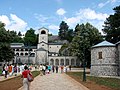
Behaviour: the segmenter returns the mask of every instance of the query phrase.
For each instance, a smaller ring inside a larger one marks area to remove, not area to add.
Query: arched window
[[[24,51],[22,48],[21,51]]]
[[[16,51],[19,51],[19,49],[16,49]]]
[[[59,60],[57,58],[56,61],[55,65],[59,65]]]
[[[41,30],[41,34],[45,34],[47,33],[43,30],[42,32]]]
[[[66,65],[69,65],[69,59],[66,59]]]
[[[50,65],[54,65],[54,60],[52,58],[50,61]]]
[[[19,56],[19,53],[16,53],[16,56]]]
[[[19,54],[22,56],[23,56],[23,53]]]
[[[61,59],[60,65],[64,65],[64,59]]]
[[[74,66],[75,64],[75,60],[73,59],[71,59],[71,65]]]
[[[25,53],[25,56],[29,55],[27,54],[29,53]]]

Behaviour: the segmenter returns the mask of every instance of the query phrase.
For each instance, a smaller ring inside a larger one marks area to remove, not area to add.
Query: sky
[[[69,28],[74,30],[75,26],[78,24],[86,23],[88,22],[94,26],[103,34],[102,30],[101,29],[103,28],[104,22],[108,16],[114,14],[113,8],[119,5],[120,5],[120,0],[0,0],[0,21],[6,24],[5,28],[8,30],[13,30],[19,32],[19,31],[23,33],[21,34],[25,34],[25,32],[31,28],[35,29],[35,33],[38,33],[38,29],[42,28],[43,27],[47,28],[50,31],[48,32],[54,34],[52,35],[57,35],[59,30],[59,26],[62,21],[64,21],[68,24]]]

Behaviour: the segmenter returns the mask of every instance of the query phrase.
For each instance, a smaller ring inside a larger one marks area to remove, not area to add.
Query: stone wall
[[[92,49],[91,52],[91,70],[90,74],[96,76],[118,76],[118,62],[116,54],[116,47],[96,47]],[[98,53],[101,52],[102,52],[102,57],[100,60],[99,57]]]
[[[118,58],[119,68],[118,72],[119,70],[119,77],[120,75],[120,44],[118,44],[117,48],[118,54]]]

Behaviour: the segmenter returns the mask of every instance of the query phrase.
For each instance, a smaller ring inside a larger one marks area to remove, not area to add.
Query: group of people
[[[14,75],[17,76],[17,74],[22,74],[23,70],[24,72],[24,66],[27,64],[21,65],[13,64],[15,65],[11,64],[4,64],[2,68],[2,76],[3,74],[6,79],[8,76],[10,77]],[[31,66],[28,68],[31,69]]]
[[[62,66],[64,65],[59,66],[55,65],[57,66],[51,65],[46,65],[42,64],[39,66],[40,74],[41,76],[47,74],[54,73],[54,72],[58,73],[59,72],[64,73],[62,72],[67,72],[68,68],[69,68],[70,71],[71,69],[69,65],[69,67],[67,66]]]

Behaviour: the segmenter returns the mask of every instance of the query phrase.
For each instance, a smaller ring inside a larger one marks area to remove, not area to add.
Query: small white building
[[[11,47],[14,51],[16,56],[15,57],[14,63],[21,63],[25,64],[23,63],[39,64],[43,64],[58,65],[69,65],[76,66],[76,61],[77,57],[76,56],[72,57],[74,56],[60,56],[59,51],[61,48],[63,44],[64,43],[59,42],[49,43],[48,40],[49,39],[48,32],[49,32],[48,29],[47,29],[43,27],[44,28],[40,28],[39,31],[38,45],[36,46],[25,47],[23,43],[13,43],[12,42]]]

